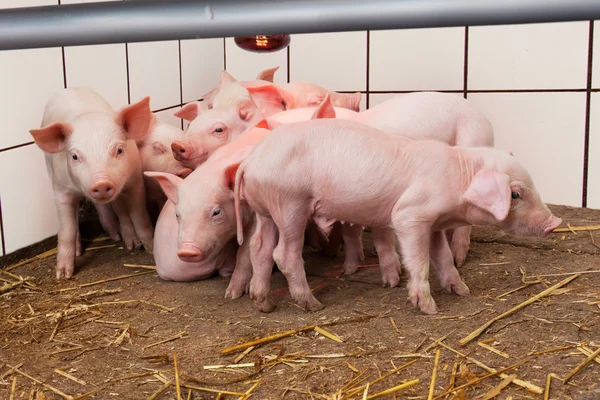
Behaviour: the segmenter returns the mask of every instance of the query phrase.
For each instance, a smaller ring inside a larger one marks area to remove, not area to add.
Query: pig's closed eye
[[[180,215],[177,213],[175,213],[176,219],[179,220],[180,219]]]
[[[213,212],[212,216],[215,217],[221,214],[221,210],[220,208],[216,208]]]
[[[516,192],[512,191],[514,192],[511,192],[511,195],[512,199],[519,199],[521,197],[520,193]]]
[[[215,131],[217,133],[222,133],[223,131],[223,129],[221,128],[216,128]]]

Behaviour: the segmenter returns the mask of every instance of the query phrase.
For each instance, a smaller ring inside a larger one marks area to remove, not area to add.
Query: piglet
[[[561,219],[554,216],[542,201],[528,172],[511,154],[488,147],[468,148],[430,140],[413,140],[406,137],[386,133],[357,122],[334,119],[320,119],[279,126],[274,129],[241,164],[236,174],[235,189],[236,214],[239,221],[243,216],[242,201],[256,213],[256,227],[249,246],[253,273],[250,288],[250,296],[259,310],[269,312],[275,308],[268,297],[272,264],[274,260],[287,279],[292,297],[302,307],[308,310],[320,310],[324,306],[314,297],[307,283],[302,256],[303,235],[307,220],[313,219],[323,231],[328,232],[336,221],[371,227],[376,242],[378,232],[393,229],[400,245],[404,265],[409,273],[408,289],[410,301],[424,313],[433,314],[438,311],[430,292],[429,267],[431,261],[444,288],[459,295],[469,295],[469,289],[460,277],[454,265],[444,230],[469,225],[494,225],[508,233],[519,236],[546,236],[561,223]],[[381,269],[398,269],[399,265],[388,265],[380,260]],[[238,229],[238,242],[244,244],[244,232]]]
[[[194,169],[207,160],[214,151],[235,139],[248,129],[254,126],[264,117],[245,89],[235,81],[225,86],[226,92],[218,93],[215,99],[220,105],[207,111],[200,102],[188,103],[179,111],[175,115],[186,120],[191,121],[183,139],[172,142],[171,147],[173,157],[187,167]],[[221,100],[220,95],[227,95],[227,100]],[[229,93],[236,93],[236,98],[229,97]]]
[[[69,88],[60,90],[50,99],[45,108],[41,129],[30,130],[36,144],[45,152],[46,164],[53,186],[59,223],[58,236],[58,249],[56,275],[58,279],[72,277],[74,270],[75,255],[81,253],[78,226],[78,205],[81,198],[86,198],[98,205],[101,212],[110,213],[109,203],[119,218],[121,235],[128,249],[132,249],[141,241],[147,251],[152,251],[153,229],[145,205],[145,194],[139,154],[135,141],[143,139],[148,132],[152,117],[148,97],[117,112],[99,95],[89,88]]]
[[[149,171],[166,172],[177,175],[184,179],[191,172],[191,168],[186,168],[182,163],[174,158],[171,148],[171,143],[180,140],[184,137],[184,133],[181,129],[158,120],[155,115],[152,115],[149,132],[147,136],[141,140],[136,141],[140,155],[142,171]],[[158,211],[162,209],[167,198],[154,178],[144,177],[144,182],[146,190],[146,198],[148,203],[156,203],[158,206]]]
[[[237,245],[235,241],[236,225],[233,197],[233,182],[235,170],[231,170],[229,166],[239,164],[250,152],[254,146],[270,132],[265,122],[261,123],[233,142],[220,148],[203,164],[196,169],[184,180],[172,174],[152,172],[145,172],[146,176],[156,178],[169,199],[159,218],[156,228],[154,252],[157,270],[163,279],[180,280],[206,279],[217,271],[222,276],[232,275],[225,297],[237,298],[243,295],[247,290],[252,271],[249,262],[249,252],[247,246],[242,246],[236,251]],[[251,216],[246,212],[246,220],[241,222],[241,229],[251,229]]]
[[[291,95],[293,99],[292,108],[298,108],[319,106],[328,94],[331,98],[332,104],[336,107],[348,109],[356,112],[360,111],[360,104],[362,97],[361,92],[349,93],[338,93],[312,83],[304,82],[292,82],[281,86],[281,89],[285,91]]]

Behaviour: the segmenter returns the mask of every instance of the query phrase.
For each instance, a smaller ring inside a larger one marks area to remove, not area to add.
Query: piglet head
[[[63,153],[71,178],[90,199],[98,203],[107,203],[113,200],[121,191],[134,170],[135,163],[130,160],[139,158],[136,142],[144,139],[148,133],[153,118],[150,109],[148,96],[140,101],[124,108],[113,116],[101,113],[95,114],[85,114],[74,119],[71,123],[57,122],[30,132],[38,146],[47,153]]]
[[[534,185],[532,178],[523,166],[518,163],[514,156],[508,153],[490,149],[490,153],[494,152],[498,162],[491,168],[484,168],[478,171],[474,176],[469,187],[461,198],[472,205],[471,214],[475,223],[489,223],[497,226],[507,233],[517,236],[545,237],[562,223],[562,219],[554,216],[542,200]]]
[[[249,85],[245,86],[253,101],[261,111],[266,118],[283,111],[294,108],[295,104],[294,98],[292,94],[272,83],[258,83],[260,84]]]
[[[238,137],[245,131],[262,119],[262,115],[252,100],[242,98],[229,105],[211,109],[197,116],[190,124],[183,139],[173,142],[171,146],[173,157],[185,166],[193,169],[207,160],[214,151]]]
[[[233,192],[233,182],[235,171],[231,174],[229,169],[222,170],[222,163],[218,166],[214,163],[208,162],[196,169],[187,179],[183,180],[171,174],[155,173],[146,173],[146,175],[156,177],[168,198],[175,204],[176,217],[179,224],[178,237],[178,255],[181,260],[188,262],[198,262],[216,255],[235,236],[236,228]]]

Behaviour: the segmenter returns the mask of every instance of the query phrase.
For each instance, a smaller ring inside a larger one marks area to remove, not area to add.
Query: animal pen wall
[[[448,92],[467,97],[491,119],[495,130],[497,146],[511,150],[531,173],[543,199],[549,203],[581,207],[600,208],[600,55],[600,29],[594,30],[594,22],[578,22],[493,26],[463,27],[309,34],[294,34],[289,49],[269,54],[254,54],[239,49],[231,38],[202,39],[4,51],[0,51],[0,119],[3,123],[0,138],[0,254],[5,255],[57,234],[57,220],[51,185],[46,170],[42,151],[34,145],[28,130],[40,126],[45,103],[53,92],[64,87],[89,86],[106,98],[113,107],[118,108],[149,95],[152,107],[159,119],[178,126],[183,123],[172,114],[187,102],[198,99],[217,84],[220,71],[224,68],[239,80],[253,79],[260,70],[280,65],[274,82],[309,81],[337,91],[362,92],[362,109],[373,106],[398,93],[429,90]],[[0,0],[0,8],[55,5],[56,0]],[[60,5],[81,2],[77,0],[58,0]]]

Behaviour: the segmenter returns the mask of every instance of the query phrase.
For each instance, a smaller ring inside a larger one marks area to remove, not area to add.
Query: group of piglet
[[[302,253],[306,244],[328,255],[336,255],[344,247],[344,274],[353,274],[364,259],[362,236],[365,227],[370,230],[385,287],[398,286],[402,264],[408,273],[408,295],[411,302],[427,315],[439,312],[429,287],[429,268],[431,263],[442,286],[449,292],[468,296],[469,290],[456,269],[465,262],[470,243],[471,225],[493,225],[510,234],[521,236],[545,236],[561,224],[542,201],[529,173],[510,152],[494,148],[493,128],[487,118],[468,101],[455,95],[432,92],[411,93],[395,96],[367,110],[359,111],[361,93],[337,93],[310,83],[273,84],[277,67],[261,72],[256,80],[239,82],[223,70],[218,87],[203,96],[203,100],[186,104],[174,114],[189,122],[186,132],[157,120],[151,112],[148,97],[117,112],[90,88],[61,89],[46,105],[41,128],[30,131],[37,145],[45,152],[59,219],[57,278],[71,278],[76,257],[82,253],[78,228],[78,204],[83,197],[93,202],[105,231],[116,241],[122,238],[128,250],[141,247],[154,254],[158,275],[165,280],[189,281],[209,278],[216,274],[231,278],[225,296],[234,299],[248,293],[256,308],[267,313],[275,308],[269,297],[272,270],[275,264],[287,279],[291,296],[299,306],[312,311],[324,308],[308,286]]]

